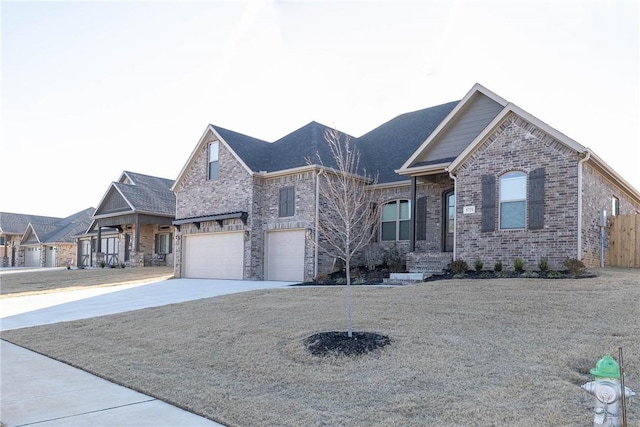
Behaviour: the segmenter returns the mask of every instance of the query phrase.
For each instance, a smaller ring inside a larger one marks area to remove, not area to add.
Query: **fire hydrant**
[[[620,378],[620,369],[618,364],[608,352],[604,357],[597,362],[595,367],[589,371],[595,378],[595,380],[582,385],[581,388],[595,396],[594,416],[593,427],[615,427],[620,426],[621,406],[620,402],[622,398]],[[625,400],[630,398],[636,394],[629,387],[624,387]]]

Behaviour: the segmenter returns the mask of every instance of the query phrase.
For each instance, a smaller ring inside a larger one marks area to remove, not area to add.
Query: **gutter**
[[[578,207],[577,248],[577,259],[580,260],[582,259],[582,233],[583,223],[582,219],[583,203],[583,163],[589,160],[591,156],[591,152],[587,149],[585,152],[585,157],[578,161]]]
[[[454,222],[453,245],[453,260],[455,261],[457,257],[457,218],[458,214],[457,209],[458,194],[457,189],[457,177],[452,173],[454,172],[449,171],[449,177],[453,180],[454,184]],[[446,224],[443,224],[443,227],[446,227]]]

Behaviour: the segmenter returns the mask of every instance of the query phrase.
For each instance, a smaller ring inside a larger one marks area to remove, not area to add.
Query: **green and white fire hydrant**
[[[595,396],[594,419],[593,423],[594,427],[615,427],[620,426],[621,406],[622,393],[620,379],[620,369],[618,364],[608,352],[604,357],[597,362],[595,367],[589,371],[596,379],[583,385],[580,387]],[[635,395],[633,391],[625,386],[625,400]]]

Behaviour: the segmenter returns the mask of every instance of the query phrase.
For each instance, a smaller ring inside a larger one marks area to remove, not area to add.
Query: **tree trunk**
[[[352,313],[351,294],[351,290],[350,261],[350,257],[346,257],[345,263],[346,273],[346,280],[347,286],[346,284],[347,302],[347,329],[348,337],[351,338],[353,333],[352,328]]]

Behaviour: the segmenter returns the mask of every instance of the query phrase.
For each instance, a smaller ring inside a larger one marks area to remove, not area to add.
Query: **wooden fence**
[[[610,229],[610,234],[608,252],[608,265],[612,266],[640,268],[640,215],[619,215],[611,218]]]

